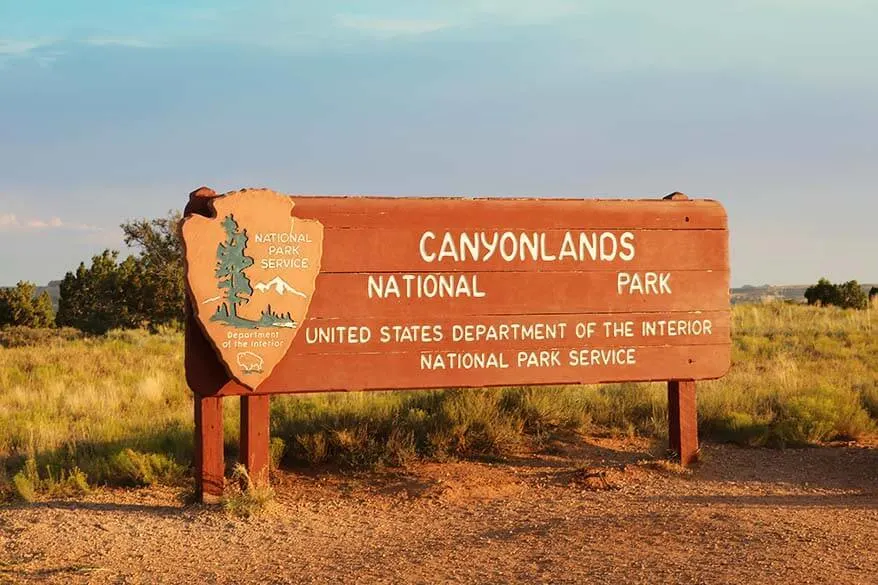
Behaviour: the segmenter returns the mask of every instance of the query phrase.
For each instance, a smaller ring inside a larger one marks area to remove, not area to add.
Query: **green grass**
[[[0,497],[40,498],[75,493],[81,486],[175,484],[187,481],[192,455],[192,399],[182,375],[182,334],[170,331],[154,334],[138,331],[112,332],[102,337],[83,337],[67,331],[52,333],[7,329],[0,338]],[[498,457],[580,433],[637,434],[662,438],[667,426],[666,392],[663,384],[619,384],[582,387],[576,386],[282,396],[272,398],[271,419],[273,464],[302,465],[327,463],[348,466],[401,465],[422,458]],[[727,378],[698,385],[699,425],[703,438],[752,445],[791,446],[874,435],[878,421],[878,313],[774,304],[735,307],[733,315],[734,335],[733,366]],[[238,401],[224,400],[226,454],[233,456],[237,442]]]

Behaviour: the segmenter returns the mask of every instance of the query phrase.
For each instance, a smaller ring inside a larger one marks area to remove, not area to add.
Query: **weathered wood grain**
[[[292,352],[276,368],[274,373],[257,389],[256,393],[282,393],[495,386],[502,385],[590,384],[629,381],[651,381],[673,379],[712,379],[722,377],[729,367],[731,346],[727,344],[711,345],[646,346],[635,348],[636,364],[621,366],[569,366],[569,352],[592,348],[586,342],[559,347],[562,365],[558,367],[515,367],[518,351],[549,351],[548,346],[512,346],[505,349],[510,367],[503,369],[464,369],[422,370],[420,366],[420,352],[370,352],[339,355],[335,353],[319,354],[296,354]],[[230,380],[219,391],[222,396],[252,393],[248,389]]]
[[[414,229],[450,229],[454,228],[515,229],[677,229],[683,230],[727,229],[727,216],[721,204],[708,200],[673,201],[655,200],[625,200],[526,198],[452,198],[332,197],[301,195],[291,195],[296,206],[294,212],[298,217],[319,219],[327,227],[373,228],[386,227],[397,228],[402,225]]]
[[[729,305],[728,271],[674,271],[669,278],[673,294],[617,294],[617,274],[606,272],[492,272],[475,273],[478,289],[486,297],[418,298],[408,298],[401,289],[402,297],[368,298],[369,274],[322,274],[317,277],[316,291],[308,313],[312,317],[364,317],[424,318],[434,316],[451,316],[609,312],[618,313],[656,311],[727,310]],[[392,274],[404,290],[402,278],[398,273],[387,273],[385,279]]]
[[[514,228],[515,233],[537,244],[533,249],[518,245],[514,259],[507,261],[502,256],[502,250],[481,249],[488,258],[475,260],[464,250],[464,260],[457,261],[447,255],[440,257],[445,231],[434,226],[406,226],[366,228],[327,228],[322,263],[322,273],[353,272],[403,272],[540,271],[695,270],[724,270],[728,265],[728,233],[722,229],[686,230],[682,229],[586,230],[581,228],[558,230]],[[609,235],[617,242],[626,233],[630,234],[637,251],[631,261],[620,258],[579,261],[576,257],[560,255],[567,234],[575,242],[577,255],[580,247],[580,235],[596,238],[599,249],[601,235],[608,235],[605,250],[608,256],[613,250]],[[462,229],[449,230],[452,241],[459,242],[462,233],[477,241],[481,235],[490,240],[499,230]],[[430,232],[424,243],[425,251],[438,257],[427,263],[420,254],[422,236],[426,230]]]
[[[365,318],[333,319],[311,318],[305,322],[290,351],[297,354],[333,353],[341,355],[351,353],[393,351],[444,351],[454,349],[499,350],[519,341],[549,347],[561,340],[577,340],[579,335],[593,347],[604,347],[631,342],[639,346],[696,345],[727,343],[730,337],[730,314],[726,311],[705,311],[700,312],[645,313],[627,313],[623,315],[600,313],[525,315],[506,316],[500,315],[428,318],[420,321],[403,321],[393,318]],[[643,335],[644,324],[654,324],[655,334]],[[631,322],[632,337],[626,337],[625,322]],[[606,324],[610,324],[611,333],[607,334]],[[594,324],[590,336],[589,322]]]

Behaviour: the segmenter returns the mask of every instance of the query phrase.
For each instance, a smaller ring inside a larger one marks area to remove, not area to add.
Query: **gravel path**
[[[355,474],[280,472],[274,479],[278,498],[269,512],[253,520],[239,520],[215,509],[182,505],[172,489],[105,490],[75,502],[52,502],[0,507],[0,583],[461,583],[878,583],[878,448],[845,446],[783,451],[706,446],[701,465],[691,474],[648,458],[646,442],[590,439],[588,443],[562,449],[559,455],[527,455],[501,463],[417,464],[407,469]]]

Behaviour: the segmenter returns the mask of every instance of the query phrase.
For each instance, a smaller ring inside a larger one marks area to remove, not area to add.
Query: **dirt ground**
[[[459,583],[878,583],[878,449],[875,445],[779,450],[743,449],[727,446],[705,445],[702,463],[690,474],[652,459],[646,441],[590,439],[588,443],[496,463],[416,464],[407,469],[352,474],[281,472],[274,477],[277,497],[271,510],[254,520],[237,519],[216,508],[180,504],[178,494],[169,489],[105,490],[80,500],[0,507],[0,583]]]

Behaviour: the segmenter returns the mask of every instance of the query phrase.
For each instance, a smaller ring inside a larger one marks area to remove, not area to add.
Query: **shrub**
[[[31,457],[26,460],[25,467],[13,476],[13,486],[16,493],[21,499],[27,502],[35,501],[37,492],[40,486],[40,480],[35,459]]]
[[[770,417],[761,417],[747,412],[733,411],[711,420],[705,421],[701,426],[701,432],[717,440],[752,446],[759,446],[765,444],[771,433],[771,422]]]
[[[90,268],[81,263],[75,272],[68,272],[60,285],[60,299],[56,321],[59,326],[70,326],[89,333],[102,334],[112,329],[123,328],[136,328],[142,323],[144,314],[142,303],[143,269],[131,256],[121,263],[117,262],[119,252],[106,250],[102,254],[94,256]]]
[[[37,468],[37,462],[32,456],[26,460],[24,467],[14,476],[12,481],[14,491],[19,498],[27,502],[34,502],[40,493],[52,498],[68,498],[82,495],[90,491],[86,476],[78,467],[74,467],[69,471],[62,469],[57,472],[57,477],[50,466],[46,466],[46,478],[41,478]]]
[[[21,326],[13,326],[0,329],[0,348],[35,347],[44,347],[63,344],[83,337],[82,331],[72,328],[36,328]]]
[[[861,408],[856,396],[826,387],[817,387],[788,398],[777,405],[777,416],[772,425],[773,438],[783,445],[792,445],[797,446],[817,443],[836,438],[854,438],[872,429],[868,414]]]
[[[816,285],[807,288],[804,295],[808,303],[812,305],[817,304],[824,306],[832,305],[843,308],[864,309],[868,307],[869,299],[863,289],[855,279],[841,284],[833,284],[825,278],[821,278]]]
[[[860,385],[861,404],[865,411],[874,419],[878,420],[878,381],[871,384],[864,384]]]
[[[54,475],[51,468],[47,467],[47,477],[43,482],[43,488],[48,496],[54,498],[67,498],[80,496],[89,492],[90,488],[88,484],[86,474],[77,467],[74,466],[71,470],[60,469],[57,479]]]
[[[840,302],[839,306],[843,308],[850,308],[862,310],[867,308],[869,301],[866,293],[856,280],[851,280],[839,286],[839,290]]]
[[[48,292],[43,292],[37,296],[37,287],[32,283],[21,280],[14,288],[0,288],[0,327],[7,326],[13,326],[43,328],[52,326],[55,320],[54,311]]]
[[[55,319],[59,325],[74,327],[86,332],[100,334],[112,329],[134,328],[144,326],[152,330],[167,326],[179,326],[183,319],[184,293],[184,273],[183,248],[179,230],[181,216],[180,212],[170,212],[167,217],[150,220],[134,220],[121,225],[126,243],[140,253],[119,262],[119,251],[106,250],[92,258],[90,267],[81,262],[76,271],[67,273],[60,286],[59,310]]]
[[[222,501],[223,508],[233,516],[248,518],[255,516],[267,510],[274,498],[274,492],[267,483],[254,482],[242,464],[236,464],[233,470],[230,484],[226,489]]]
[[[816,285],[807,288],[804,295],[808,304],[812,305],[817,304],[825,306],[829,305],[840,306],[840,295],[837,285],[832,284],[827,278],[821,278]]]
[[[147,486],[159,483],[170,484],[179,483],[185,472],[183,468],[167,455],[156,453],[143,453],[129,448],[123,450],[113,457],[110,463],[110,476],[114,478],[114,483],[131,486]]]
[[[271,437],[269,451],[270,459],[270,465],[272,469],[277,469],[282,461],[286,451],[286,444],[284,440],[278,437]]]

